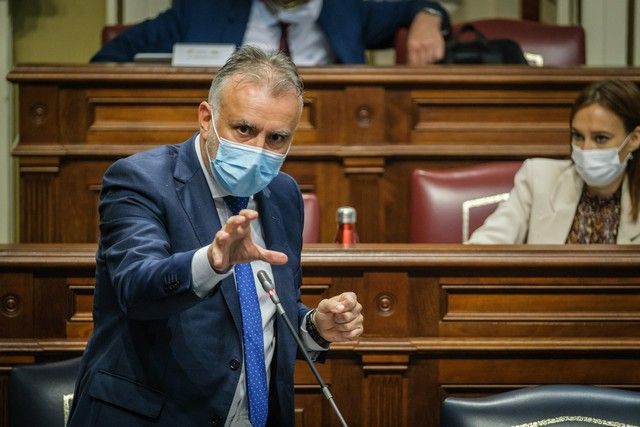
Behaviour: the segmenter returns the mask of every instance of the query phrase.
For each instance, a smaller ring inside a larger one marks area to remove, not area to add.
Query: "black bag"
[[[497,39],[489,40],[478,30],[471,24],[465,24],[460,29],[446,44],[445,56],[442,63],[447,64],[528,64],[523,52],[519,45],[515,41],[508,39]],[[468,37],[470,33],[473,37]]]

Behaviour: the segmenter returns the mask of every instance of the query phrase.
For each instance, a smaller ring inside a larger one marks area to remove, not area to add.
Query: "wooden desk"
[[[363,242],[408,242],[409,173],[416,167],[441,167],[501,158],[522,159],[533,156],[562,157],[569,153],[568,112],[576,93],[588,83],[608,77],[618,76],[640,82],[639,68],[543,68],[508,66],[352,67],[301,68],[305,86],[305,109],[284,170],[295,177],[303,190],[317,193],[322,209],[321,236],[324,242],[332,241],[335,225],[335,209],[344,204],[357,208],[359,233]],[[214,70],[124,65],[89,65],[69,66],[17,66],[7,78],[18,85],[20,109],[20,140],[13,152],[18,159],[20,172],[20,242],[95,242],[97,238],[97,200],[104,171],[113,160],[159,144],[182,142],[197,130],[196,107],[206,97]]]
[[[364,306],[365,334],[359,342],[333,345],[327,361],[320,369],[351,426],[439,426],[439,404],[446,396],[487,394],[535,384],[558,383],[594,384],[640,390],[640,285],[640,252],[633,246],[506,246],[476,247],[452,245],[362,245],[352,250],[341,250],[332,245],[307,246],[303,253],[304,282],[302,291],[304,301],[312,306],[325,297],[353,289]],[[81,352],[90,333],[95,249],[92,245],[21,245],[0,247],[0,413],[6,413],[6,375],[12,365],[70,357]],[[296,371],[296,412],[299,426],[338,425],[327,406],[307,367],[301,364]]]

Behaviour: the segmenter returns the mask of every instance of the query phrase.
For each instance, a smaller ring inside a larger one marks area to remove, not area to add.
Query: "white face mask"
[[[615,148],[584,150],[572,143],[573,148],[571,157],[575,164],[577,172],[588,185],[594,187],[603,187],[610,184],[624,172],[628,161],[632,157],[630,152],[621,163],[618,153],[623,149],[630,139],[632,133],[630,133],[619,147]]]

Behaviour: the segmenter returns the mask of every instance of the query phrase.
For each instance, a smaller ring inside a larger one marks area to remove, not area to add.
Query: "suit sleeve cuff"
[[[210,265],[207,254],[209,247],[209,245],[197,250],[193,256],[191,265],[192,275],[192,284],[194,293],[199,297],[202,298],[206,297],[217,285],[221,281],[233,273],[233,269],[230,269],[226,272],[221,274],[216,272]]]

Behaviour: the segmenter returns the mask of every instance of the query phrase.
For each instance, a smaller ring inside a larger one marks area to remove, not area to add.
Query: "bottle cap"
[[[348,206],[338,207],[336,214],[336,219],[338,223],[352,224],[356,223],[356,212],[355,208]]]

